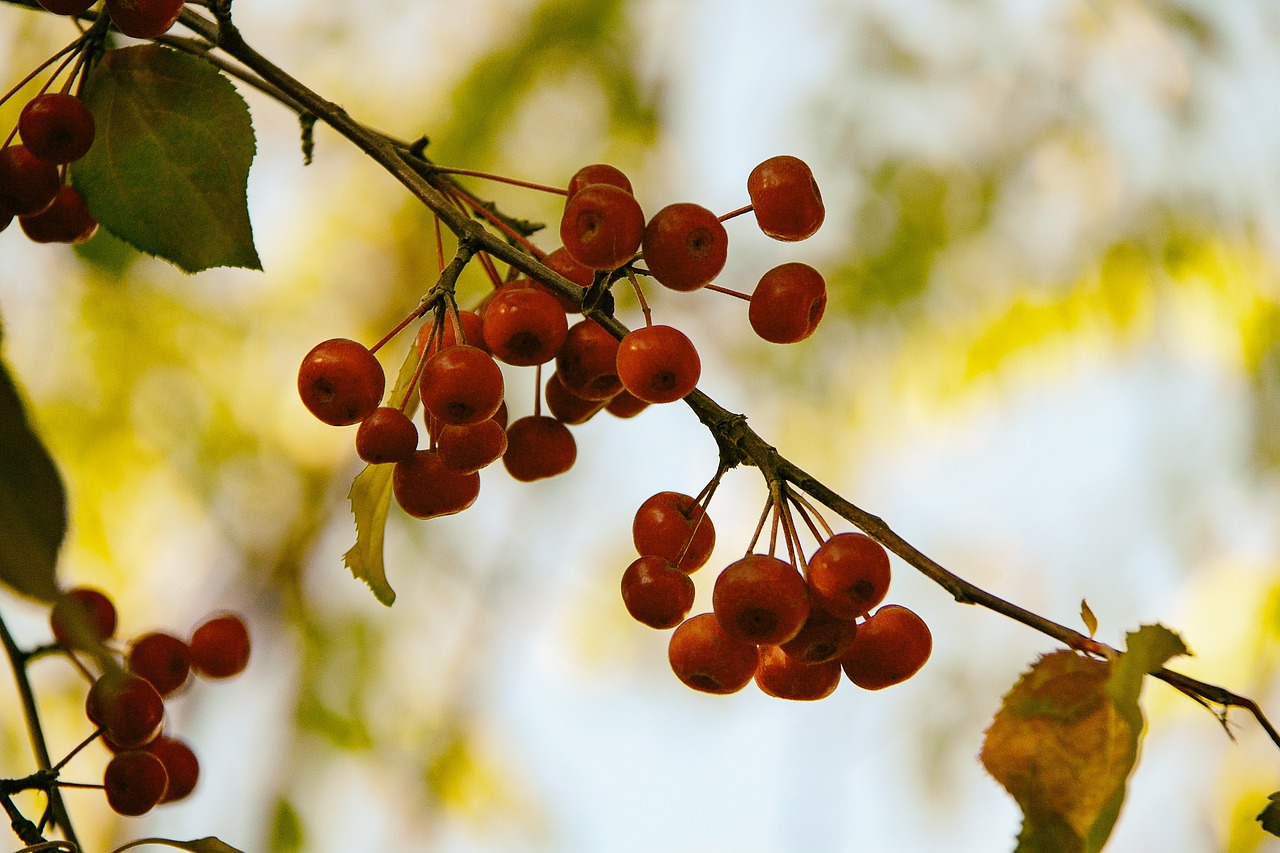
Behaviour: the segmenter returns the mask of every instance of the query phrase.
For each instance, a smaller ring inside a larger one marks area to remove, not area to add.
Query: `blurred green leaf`
[[[256,150],[248,106],[232,84],[209,63],[192,56],[151,44],[109,50],[91,73],[83,96],[97,122],[97,139],[87,155],[71,167],[74,181],[102,226],[129,245],[170,261],[188,273],[222,265],[261,269],[248,216],[246,190],[249,167]]]
[[[300,816],[297,811],[287,799],[281,798],[277,802],[273,815],[271,832],[272,848],[277,853],[296,853],[305,847],[305,830]]]
[[[189,841],[179,841],[155,837],[139,839],[129,842],[115,849],[114,853],[146,845],[160,845],[188,851],[192,853],[244,853],[237,849],[213,836]]]
[[[1269,795],[1269,805],[1256,817],[1263,829],[1273,835],[1280,836],[1280,792],[1276,792]]]

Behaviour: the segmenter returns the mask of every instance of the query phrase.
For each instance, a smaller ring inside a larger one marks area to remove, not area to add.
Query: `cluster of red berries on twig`
[[[53,605],[49,619],[54,640],[92,682],[86,698],[85,714],[97,730],[60,763],[59,767],[91,741],[100,739],[113,754],[106,767],[102,784],[109,806],[119,814],[137,817],[158,805],[183,799],[193,791],[200,771],[197,757],[188,744],[165,730],[165,703],[189,684],[192,674],[220,680],[239,674],[247,666],[250,650],[249,634],[241,617],[231,613],[215,614],[197,625],[186,640],[163,631],[140,634],[119,651],[110,645],[116,632],[117,614],[110,597],[95,588],[79,587],[63,593]]]
[[[843,673],[860,688],[875,690],[899,683],[914,675],[928,659],[933,641],[926,625],[914,612],[897,604],[880,607],[890,584],[890,562],[884,548],[863,533],[832,533],[812,506],[791,494],[772,497],[746,555],[720,571],[713,588],[712,611],[689,617],[697,591],[689,575],[707,563],[715,543],[715,529],[706,510],[715,481],[697,498],[670,491],[653,495],[639,507],[632,525],[633,542],[640,557],[629,565],[621,579],[622,598],[629,613],[640,622],[657,629],[675,628],[667,647],[670,665],[681,682],[698,691],[717,694],[736,693],[753,680],[768,695],[791,700],[818,700],[833,693]],[[819,544],[806,561],[791,508],[805,520]],[[768,553],[752,553],[769,512],[775,520]],[[787,560],[775,555],[779,526],[786,542]]]
[[[701,374],[701,361],[693,342],[675,326],[654,324],[638,278],[648,276],[673,291],[716,290],[750,300],[749,321],[761,338],[778,343],[801,341],[815,330],[827,302],[823,277],[806,264],[788,263],[767,272],[751,295],[710,284],[724,267],[729,239],[722,221],[753,210],[763,233],[786,242],[806,239],[821,225],[825,212],[813,174],[802,160],[784,155],[764,161],[751,172],[746,185],[752,204],[720,217],[693,203],[670,204],[646,221],[627,176],[614,167],[600,163],[579,169],[564,190],[515,182],[566,196],[559,230],[562,246],[547,254],[486,205],[448,180],[439,183],[457,207],[479,216],[579,289],[570,297],[514,272],[501,279],[490,256],[461,246],[454,262],[446,266],[436,226],[441,280],[414,311],[372,348],[345,338],[325,340],[305,355],[298,373],[299,397],[316,418],[331,425],[359,425],[355,442],[358,455],[370,464],[394,464],[393,494],[409,515],[426,518],[456,513],[470,506],[479,494],[479,470],[499,460],[515,480],[532,481],[565,473],[577,459],[576,443],[568,427],[583,423],[603,411],[626,419],[649,405],[679,401],[695,388]],[[636,289],[646,324],[618,338],[589,315],[571,323],[571,316],[592,308],[615,282],[626,279]],[[375,352],[405,327],[429,313],[417,332],[414,380],[398,399],[384,401],[386,378]],[[536,368],[534,412],[509,422],[501,364]],[[459,272],[474,256],[489,276],[494,287],[472,311],[458,308],[452,288]],[[417,400],[423,404],[426,448],[411,414]],[[434,169],[439,173],[477,175],[463,170]],[[543,382],[542,366],[554,368]]]

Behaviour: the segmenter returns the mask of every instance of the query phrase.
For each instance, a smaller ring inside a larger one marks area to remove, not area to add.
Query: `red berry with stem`
[[[768,555],[752,554],[729,565],[718,576],[713,589],[713,611],[727,632],[744,640],[758,644],[781,644],[795,637],[805,622],[810,608],[808,592],[803,578],[790,563]]]
[[[586,422],[604,408],[606,401],[582,398],[566,388],[557,370],[550,376],[544,386],[544,392],[547,408],[555,419],[567,425],[578,425]]]
[[[809,614],[799,633],[792,639],[780,645],[783,652],[802,663],[813,664],[839,659],[848,649],[856,635],[857,626],[853,618],[843,618],[832,615],[815,600],[811,590]]]
[[[126,816],[140,816],[149,811],[163,800],[169,783],[168,774],[161,759],[149,751],[129,750],[115,754],[104,769],[103,786],[109,806],[117,813]]]
[[[358,423],[373,413],[381,401],[385,388],[385,375],[381,364],[368,348],[357,342],[342,337],[318,343],[303,359],[298,373],[298,389],[301,400],[312,414],[327,425],[342,426]]]
[[[397,462],[409,457],[417,450],[418,431],[412,420],[401,410],[393,407],[381,406],[361,422],[357,430],[355,444],[357,453],[361,459],[371,464],[381,464]]]
[[[804,240],[816,232],[825,218],[825,210],[817,184],[809,167],[803,160],[789,155],[783,155],[770,158],[757,165],[748,176],[747,187],[758,225],[765,234],[775,239],[786,241]]]
[[[396,464],[393,474],[393,494],[401,508],[408,514],[417,518],[426,519],[458,513],[469,507],[479,497],[480,479],[476,472],[462,473],[446,468],[437,450],[418,450],[413,456]]]
[[[187,682],[191,668],[190,649],[183,640],[163,632],[152,632],[137,637],[130,645],[126,654],[126,664],[129,671],[147,680],[163,698],[171,695]]]
[[[770,270],[762,276],[750,298],[748,314],[750,325],[759,337],[769,342],[782,344],[798,342],[810,336],[816,329],[824,313],[827,299],[825,282],[821,274],[806,264],[794,262],[781,265]]]
[[[777,646],[766,645],[759,648],[759,663],[754,678],[761,691],[773,697],[796,701],[815,701],[830,695],[838,686],[842,673],[838,659],[810,664],[802,662],[786,654]]]
[[[502,372],[492,356],[472,345],[456,345],[440,350],[428,358],[421,373],[420,388],[422,400],[431,415],[445,424],[473,424],[489,419],[495,414],[503,401],[504,387]]]
[[[106,0],[105,7],[117,29],[131,37],[141,39],[152,39],[164,34],[175,24],[182,10],[183,0]]]
[[[106,640],[114,634],[117,626],[117,612],[110,598],[96,588],[78,587],[60,594],[54,603],[50,613],[50,624],[55,641],[65,649],[89,648]]]
[[[568,326],[566,314],[554,297],[544,290],[516,284],[500,287],[490,298],[484,309],[483,330],[486,346],[495,358],[513,366],[531,366],[548,362],[555,357],[566,337]]]
[[[419,329],[416,339],[416,346],[419,356],[434,354],[440,348],[453,346],[459,343],[452,320],[446,316],[441,328],[441,341],[428,351],[428,344],[435,322],[424,323]],[[487,351],[484,341],[483,330],[483,321],[480,315],[472,311],[460,310],[457,314],[465,343]]]
[[[37,243],[55,243],[78,244],[91,239],[97,232],[99,224],[89,211],[80,192],[70,185],[63,185],[52,203],[41,211],[19,217],[20,226],[28,238]]]
[[[662,557],[683,572],[691,573],[704,565],[709,559],[715,544],[715,529],[711,519],[693,497],[672,491],[663,491],[645,500],[635,514],[632,528],[633,542],[638,554],[645,556],[654,555]]]
[[[616,364],[618,376],[626,390],[639,399],[649,403],[666,403],[681,399],[694,389],[700,377],[701,365],[697,350],[687,336],[671,326],[653,325],[633,330],[624,337],[619,346]]]
[[[622,575],[621,586],[622,599],[630,615],[643,624],[658,629],[672,628],[681,623],[693,606],[696,589],[691,578],[659,555],[641,556],[631,563]]]
[[[44,210],[57,198],[62,182],[56,165],[38,157],[24,145],[10,145],[0,150],[0,211],[19,216],[34,214]]]
[[[504,465],[514,479],[525,482],[553,477],[568,471],[577,459],[576,441],[566,426],[554,418],[546,416],[526,416],[513,422],[507,429],[508,447],[503,456]]]
[[[594,278],[594,270],[584,266],[576,261],[563,247],[559,247],[547,255],[541,262],[546,266],[584,290],[592,285]],[[555,297],[563,310],[567,313],[581,313],[581,308],[576,301],[567,298],[557,293],[552,293],[549,289],[534,281],[534,286],[545,289]]]
[[[39,4],[46,10],[58,15],[78,15],[87,11],[97,0],[38,0]]]
[[[99,677],[90,688],[86,698],[86,717],[104,730],[105,735],[117,749],[130,749],[144,745],[159,735],[164,716],[163,699],[153,685],[141,676],[118,670],[109,670]]]
[[[879,604],[887,593],[891,578],[889,558],[884,548],[874,540],[862,533],[842,533],[829,538],[814,553],[808,562],[807,581],[812,597],[834,616],[850,619],[863,615]]]
[[[193,669],[202,675],[212,678],[228,678],[238,674],[246,668],[250,657],[250,637],[244,621],[236,614],[226,613],[207,619],[194,630],[189,643],[191,663]]]
[[[634,417],[647,408],[650,404],[636,397],[629,392],[623,389],[607,403],[606,410],[613,416],[625,419]]]
[[[557,373],[564,386],[570,393],[585,399],[607,401],[623,389],[617,374],[617,355],[620,342],[594,320],[583,319],[568,328],[567,334],[556,358]]]
[[[82,158],[92,145],[95,132],[95,123],[92,113],[80,98],[66,93],[48,92],[37,96],[27,103],[19,116],[19,133],[24,144],[31,153],[43,160],[57,164],[69,163]]]
[[[676,627],[669,641],[668,658],[673,671],[684,684],[698,691],[716,694],[729,694],[739,691],[753,679],[758,663],[758,653],[755,645],[732,636],[725,632],[713,613],[704,613],[689,618]]]
[[[158,758],[164,766],[168,779],[166,791],[159,803],[166,803],[181,800],[190,795],[196,786],[199,775],[199,763],[196,755],[189,745],[182,740],[165,735],[161,735],[149,744],[145,750]]]
[[[566,251],[579,263],[591,269],[615,269],[629,262],[639,249],[645,231],[645,219],[639,204],[629,192],[609,184],[596,183],[585,187],[569,198],[564,209],[560,226],[560,237]]]
[[[931,634],[925,622],[917,614],[905,607],[891,604],[880,608],[859,626],[855,639],[840,661],[847,677],[858,686],[870,690],[877,690],[900,683],[908,679],[921,669],[931,655],[932,641]]]
[[[643,236],[642,249],[647,270],[661,285],[676,291],[691,291],[699,289],[716,277],[723,268],[727,255],[728,236],[724,226],[710,210],[692,203],[676,203],[663,208],[649,220]]]
[[[620,170],[608,164],[591,164],[581,168],[570,179],[567,189],[567,197],[572,197],[585,187],[595,184],[606,184],[614,186],[631,195],[633,187],[626,175]]]
[[[506,429],[496,420],[492,418],[479,423],[464,425],[445,425],[440,430],[437,439],[437,450],[441,461],[446,468],[461,473],[476,472],[503,457],[508,445]]]

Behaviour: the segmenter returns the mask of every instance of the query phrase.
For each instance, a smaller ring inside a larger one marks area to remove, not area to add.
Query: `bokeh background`
[[[827,225],[805,244],[772,243],[746,217],[730,223],[731,258],[720,282],[746,290],[771,265],[802,259],[828,274],[829,313],[814,338],[783,349],[753,339],[742,302],[712,293],[649,293],[657,319],[688,329],[704,356],[703,388],[801,464],[960,575],[1054,619],[1076,625],[1086,598],[1108,643],[1152,620],[1178,629],[1196,654],[1181,669],[1280,708],[1280,4],[1265,2],[1022,0],[700,0],[238,1],[235,12],[248,42],[361,120],[406,139],[426,135],[436,161],[561,185],[582,164],[606,160],[627,170],[647,211],[684,199],[724,212],[744,203],[747,172],[769,155],[791,152],[812,164],[827,202]],[[715,446],[680,404],[575,427],[580,461],[567,476],[524,487],[490,470],[477,505],[460,516],[423,523],[392,513],[386,563],[399,599],[387,610],[342,565],[355,534],[345,495],[358,466],[351,432],[316,424],[295,398],[296,365],[313,343],[334,336],[376,341],[434,280],[430,220],[395,183],[328,130],[318,129],[314,163],[303,167],[295,118],[247,89],[258,138],[249,205],[265,273],[220,270],[189,277],[101,236],[77,250],[29,245],[15,226],[0,235],[0,304],[5,352],[69,486],[72,526],[60,569],[65,582],[99,585],[117,598],[124,637],[157,628],[182,633],[213,609],[244,612],[256,643],[249,671],[229,683],[199,683],[171,707],[172,725],[204,762],[197,794],[140,820],[117,820],[92,790],[67,795],[91,851],[142,835],[217,836],[247,851],[759,851],[987,851],[1012,849],[1020,816],[976,760],[986,724],[1020,671],[1053,643],[992,613],[960,606],[898,561],[891,598],[923,613],[935,632],[935,658],[909,684],[874,694],[845,685],[819,704],[786,704],[753,691],[716,698],[689,692],[666,669],[666,636],[629,621],[618,594],[634,507],[657,490],[696,492],[714,471]],[[1230,739],[1211,714],[1158,682],[1146,687],[1149,732],[1110,851],[1280,850],[1252,819],[1280,783],[1278,753],[1245,714],[1230,715]],[[712,504],[719,550],[697,579],[704,611],[715,570],[744,549],[765,495],[757,473],[732,472]],[[0,6],[0,80],[14,81],[75,34],[65,20]],[[84,737],[83,682],[63,661],[33,668],[55,756]],[[15,697],[0,691],[3,776],[32,769]],[[555,223],[557,198],[476,183],[510,213]],[[0,610],[25,643],[47,640],[46,612],[10,596]],[[532,372],[508,373],[512,412],[531,408]],[[95,748],[76,758],[66,776],[93,780],[106,756]],[[622,299],[621,318],[640,322],[634,302]],[[393,370],[408,341],[386,352]]]

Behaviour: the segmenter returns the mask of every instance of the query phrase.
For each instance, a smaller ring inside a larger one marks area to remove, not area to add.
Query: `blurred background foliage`
[[[1065,623],[1087,597],[1110,643],[1142,621],[1166,621],[1198,652],[1186,670],[1278,708],[1280,411],[1280,7],[1270,3],[807,0],[803,3],[541,0],[239,3],[236,13],[250,43],[363,121],[408,140],[425,134],[436,161],[561,185],[583,163],[608,160],[629,172],[647,211],[685,198],[725,211],[745,203],[745,174],[766,155],[794,152],[814,166],[828,206],[828,224],[809,244],[775,245],[736,220],[724,283],[746,290],[767,266],[800,258],[826,271],[832,300],[817,336],[789,349],[753,341],[740,303],[712,294],[650,294],[658,318],[689,328],[705,357],[704,390],[750,418],[780,449],[963,576]],[[126,637],[157,627],[182,633],[212,609],[244,611],[256,639],[251,671],[227,685],[199,685],[173,705],[174,729],[194,743],[205,767],[198,796],[139,821],[113,821],[92,791],[68,796],[90,850],[139,834],[219,835],[245,850],[702,850],[1005,849],[1018,816],[974,759],[987,721],[1018,672],[1052,644],[994,616],[957,607],[899,564],[893,597],[923,612],[935,629],[937,657],[918,679],[882,696],[844,687],[818,707],[793,707],[754,694],[722,699],[691,695],[665,671],[665,638],[629,622],[616,594],[634,505],[661,488],[695,493],[714,470],[714,448],[680,406],[578,428],[579,467],[560,480],[519,488],[493,471],[472,511],[423,524],[392,514],[387,564],[398,603],[385,610],[341,566],[354,535],[345,494],[358,468],[349,433],[312,422],[295,398],[296,364],[313,343],[337,335],[372,342],[413,307],[436,270],[430,218],[378,170],[321,127],[313,165],[302,167],[295,120],[247,89],[260,143],[249,196],[264,275],[226,269],[188,278],[101,235],[76,251],[28,245],[15,226],[0,236],[0,302],[6,357],[67,480],[73,516],[62,579],[112,591]],[[1232,715],[1233,744],[1201,708],[1152,684],[1150,737],[1112,850],[1267,850],[1253,817],[1280,782],[1275,753],[1247,719]],[[14,81],[72,35],[66,22],[9,7],[0,11],[0,78]],[[84,736],[77,674],[51,659],[35,671],[58,755]],[[743,546],[764,495],[751,471],[731,473],[714,506],[722,564]],[[500,185],[473,184],[507,211],[555,226],[559,200]],[[4,776],[31,769],[14,697],[2,697]],[[4,615],[31,645],[47,638],[40,608],[7,599]],[[531,407],[532,376],[509,372],[509,406],[517,414]],[[70,768],[91,780],[105,755],[84,754]],[[473,269],[462,287],[474,299],[488,286]],[[3,126],[14,125],[20,98],[0,108]],[[638,322],[632,298],[619,294],[624,321]],[[697,578],[704,609],[714,569]]]

